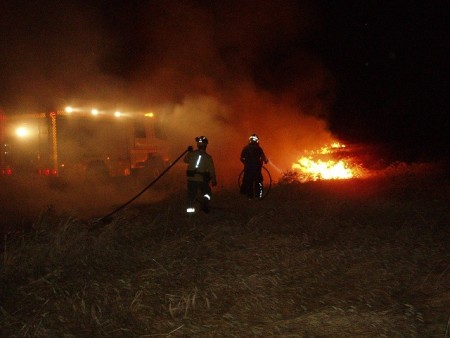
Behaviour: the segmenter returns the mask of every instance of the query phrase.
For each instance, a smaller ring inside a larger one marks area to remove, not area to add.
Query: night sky
[[[312,139],[328,139],[327,134],[351,143],[387,145],[399,160],[428,160],[448,156],[450,100],[450,3],[446,1],[398,1],[394,0],[342,1],[286,0],[248,1],[242,0],[204,1],[91,0],[31,1],[3,0],[0,5],[0,105],[6,112],[39,109],[69,102],[70,98],[108,101],[139,109],[150,106],[165,113],[169,122],[182,121],[175,129],[184,143],[203,130],[198,127],[182,133],[183,126],[199,123],[208,135],[217,136],[217,143],[239,136],[245,141],[249,133],[258,132],[265,142],[278,147],[269,149],[274,153],[290,142],[300,148],[312,145]],[[199,114],[208,115],[208,119],[198,118]]]

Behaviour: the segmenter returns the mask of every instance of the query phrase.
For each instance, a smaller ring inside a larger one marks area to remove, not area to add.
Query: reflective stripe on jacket
[[[204,180],[204,174],[209,174],[212,181],[216,181],[216,176],[215,172],[214,163],[212,157],[203,150],[196,150],[186,154],[184,158],[184,162],[188,164],[187,171],[193,173],[193,176],[188,175],[188,180],[192,181],[196,181],[200,182]]]

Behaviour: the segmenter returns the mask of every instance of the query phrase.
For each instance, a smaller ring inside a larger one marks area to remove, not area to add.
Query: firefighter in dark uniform
[[[211,188],[210,183],[213,187],[217,185],[214,163],[212,157],[205,152],[208,144],[208,139],[204,136],[200,136],[195,138],[197,145],[197,149],[193,151],[192,147],[188,147],[189,151],[184,158],[184,162],[188,164],[187,171],[187,198],[188,200],[186,212],[189,213],[195,213],[195,201],[198,191],[200,191],[202,195],[201,202],[202,210],[207,213],[209,212],[209,205],[211,198]]]
[[[242,150],[240,159],[244,166],[244,172],[243,181],[240,189],[240,193],[246,195],[250,199],[257,198],[261,198],[263,193],[263,177],[261,172],[263,164],[268,162],[263,150],[259,144],[259,138],[256,134],[252,134],[249,138],[249,142]]]

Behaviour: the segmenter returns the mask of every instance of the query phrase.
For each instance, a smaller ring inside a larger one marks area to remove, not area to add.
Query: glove
[[[192,146],[188,146],[187,150],[190,152],[194,151],[193,150],[193,147]]]

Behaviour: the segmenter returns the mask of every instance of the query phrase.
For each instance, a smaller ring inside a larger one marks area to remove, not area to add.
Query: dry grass
[[[220,191],[214,195],[214,211],[189,217],[183,213],[184,195],[178,193],[161,202],[149,204],[135,204],[116,215],[112,222],[96,228],[95,219],[81,220],[75,217],[46,211],[33,223],[33,230],[17,236],[5,238],[1,268],[0,329],[1,337],[238,337],[448,337],[448,319],[450,311],[449,209],[450,185],[446,176],[415,175],[409,172],[364,180],[276,185],[266,199],[258,202],[245,200],[234,191]]]

